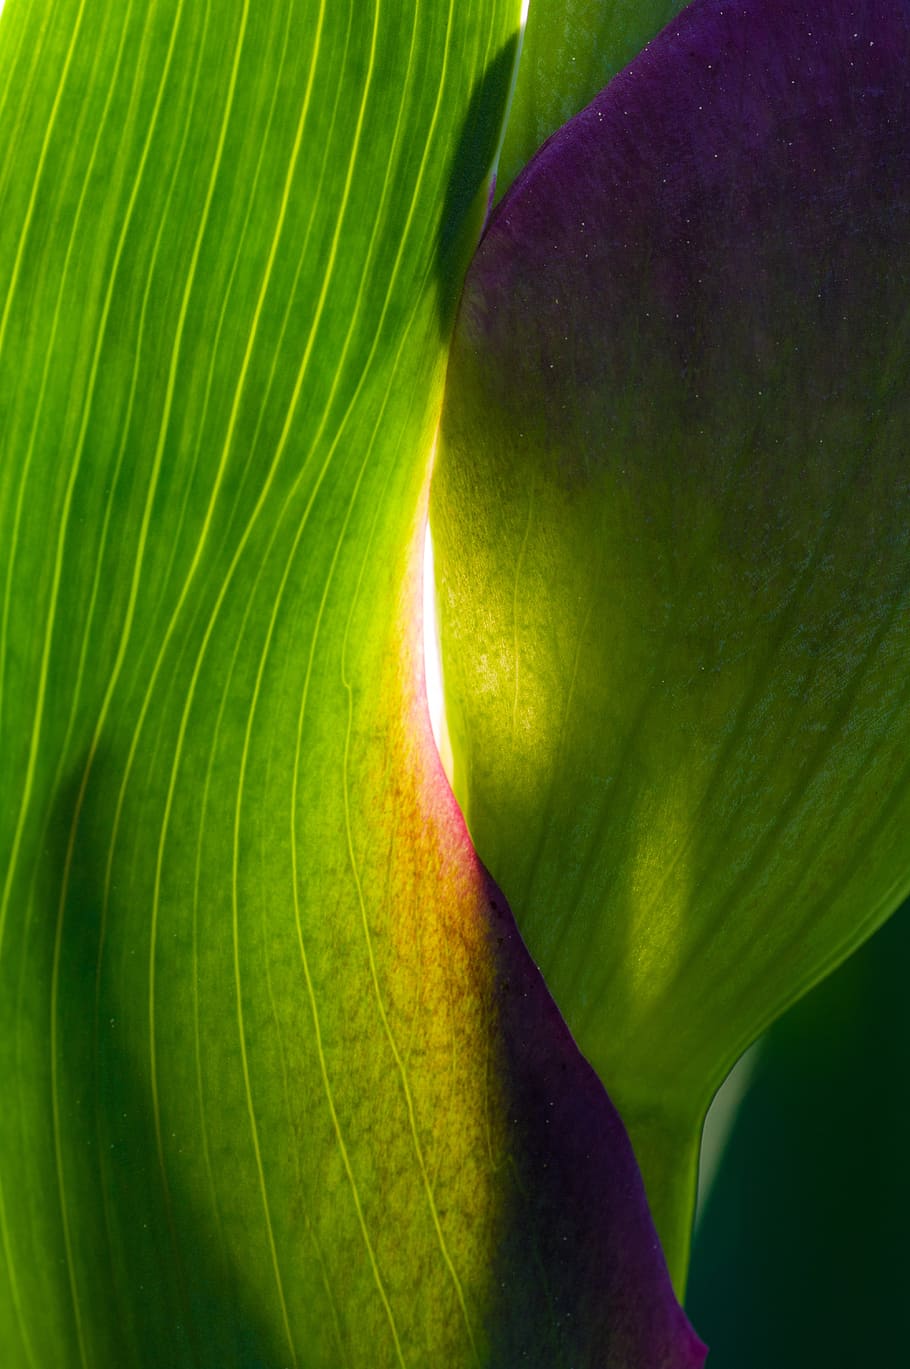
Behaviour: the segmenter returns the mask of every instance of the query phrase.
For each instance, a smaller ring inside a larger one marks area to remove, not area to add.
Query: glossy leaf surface
[[[522,932],[578,1042],[600,1073],[630,1128],[674,1269],[682,1279],[700,1118],[729,1065],[776,1014],[866,937],[896,906],[909,886],[910,615],[908,309],[910,275],[910,7],[902,0],[834,5],[806,0],[697,0],[581,114],[549,141],[501,202],[470,269],[453,350],[431,510],[455,784],[479,852],[510,897]]]
[[[514,4],[154,3],[10,0],[0,22],[0,647],[0,879],[0,1361],[6,1369],[484,1365],[698,1366],[704,1354],[674,1301],[627,1140],[598,1082],[580,1057],[473,854],[430,745],[418,663],[423,490],[455,297],[481,220],[511,72],[518,15]]]

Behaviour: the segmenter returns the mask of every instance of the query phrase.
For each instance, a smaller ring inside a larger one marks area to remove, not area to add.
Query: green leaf
[[[736,1058],[778,1013],[850,952],[898,905],[910,885],[907,656],[910,645],[908,310],[910,279],[910,20],[904,2],[834,7],[821,0],[695,0],[586,110],[551,139],[495,211],[468,276],[452,352],[431,510],[455,787],[480,855],[502,886],[560,1008],[628,1125],[678,1287],[683,1284],[701,1119],[713,1093]]]
[[[420,666],[420,572],[426,480],[455,298],[482,216],[515,56],[516,3],[375,4],[10,1],[0,22],[0,430],[0,740],[4,781],[0,819],[0,1361],[6,1369],[516,1365],[699,1365],[704,1354],[673,1299],[628,1142],[600,1086],[579,1056],[473,852],[430,745]]]

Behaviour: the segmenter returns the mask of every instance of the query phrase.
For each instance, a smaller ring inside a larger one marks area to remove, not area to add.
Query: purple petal
[[[517,181],[494,216],[469,277],[463,332],[480,326],[524,412],[523,374],[545,384],[541,399],[559,397],[549,414],[555,438],[562,429],[568,392],[579,423],[602,413],[600,393],[609,385],[617,411],[631,386],[659,384],[661,364],[675,417],[697,417],[699,394],[722,381],[740,391],[778,375],[782,361],[803,337],[831,352],[831,383],[838,384],[845,348],[852,354],[862,331],[906,302],[885,275],[890,261],[905,287],[910,175],[910,8],[905,0],[841,3],[828,0],[697,0],[584,110],[551,138]],[[594,445],[604,434],[590,430],[586,435]]]
[[[433,497],[442,641],[459,793],[479,852],[505,891],[530,950],[584,1054],[596,1065],[634,1140],[666,1249],[680,1283],[689,1213],[667,1176],[680,1171],[663,1135],[694,1136],[705,1105],[740,1048],[892,912],[910,881],[907,652],[910,639],[910,2],[898,0],[695,0],[593,103],[548,141],[495,211],[467,279],[450,362]]]
[[[560,1364],[566,1352],[577,1369],[701,1369],[707,1352],[675,1298],[632,1148],[620,1119],[592,1068],[583,1059],[517,932],[512,915],[495,885],[489,882],[489,902],[497,975],[497,1007],[503,1045],[500,1068],[512,1123],[512,1155],[518,1195],[513,1213],[506,1215],[499,1267],[508,1286],[509,1317],[501,1317],[493,1333],[495,1364]],[[508,1279],[511,1270],[526,1268],[531,1250],[548,1294],[544,1305],[537,1288]]]

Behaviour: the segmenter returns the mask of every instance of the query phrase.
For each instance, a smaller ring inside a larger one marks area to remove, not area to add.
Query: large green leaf
[[[0,893],[0,1362],[10,1369],[218,1366],[696,1365],[702,1354],[672,1297],[628,1144],[599,1084],[580,1058],[471,849],[429,743],[418,659],[423,490],[455,297],[483,210],[513,62],[518,15],[514,0],[373,4],[10,0],[0,22],[0,426],[2,865]]]
[[[910,298],[910,13],[905,0],[833,6],[822,0],[695,0],[597,99],[548,142],[497,207],[468,275],[452,353],[431,509],[456,788],[479,852],[510,899],[521,929],[580,1045],[599,1071],[630,1130],[677,1280],[684,1278],[701,1117],[731,1063],[779,1012],[861,942],[898,904],[910,886],[907,655],[910,644],[908,305]]]

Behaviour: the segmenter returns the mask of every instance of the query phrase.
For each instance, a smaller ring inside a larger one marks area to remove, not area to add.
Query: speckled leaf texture
[[[910,317],[910,4],[899,0],[695,0],[580,114],[550,139],[502,199],[468,275],[453,349],[431,507],[455,786],[479,852],[511,901],[522,933],[578,1042],[601,1076],[629,1127],[678,1287],[684,1279],[700,1122],[713,1091],[739,1053],[784,1007],[849,953],[898,905],[910,886],[910,536]]]
[[[519,6],[510,1],[8,0],[0,20],[0,442],[0,1364],[6,1369],[450,1369],[461,1366],[697,1369],[705,1354],[675,1301],[624,1128],[572,1040],[471,847],[431,745],[421,670],[420,578],[426,479],[457,292],[480,228],[516,52]]]

